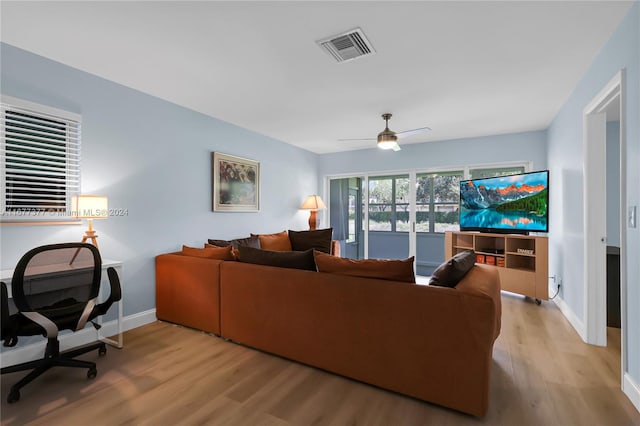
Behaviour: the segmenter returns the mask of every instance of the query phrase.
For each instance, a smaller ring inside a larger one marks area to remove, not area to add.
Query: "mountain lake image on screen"
[[[511,233],[548,232],[549,170],[506,176],[460,181],[460,231],[500,232]]]

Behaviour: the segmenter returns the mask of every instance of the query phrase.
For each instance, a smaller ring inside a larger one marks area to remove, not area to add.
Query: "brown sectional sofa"
[[[178,253],[160,255],[156,258],[157,318],[207,331],[239,343],[364,382],[477,416],[485,416],[488,406],[493,344],[500,331],[501,306],[499,278],[494,268],[476,264],[455,288],[438,287],[218,260],[191,258]]]
[[[179,251],[175,253],[165,254],[156,257],[156,315],[158,319],[168,321],[220,335],[220,265],[223,261],[182,255]]]

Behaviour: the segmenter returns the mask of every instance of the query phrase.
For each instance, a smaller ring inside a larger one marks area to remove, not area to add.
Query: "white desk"
[[[99,301],[101,302],[105,300],[105,295],[110,292],[110,287],[108,277],[106,272],[107,268],[112,267],[116,270],[120,279],[121,288],[123,284],[122,277],[122,262],[120,261],[110,260],[104,259],[102,264],[101,287],[100,285]],[[101,330],[97,330],[98,339],[112,346],[119,348],[123,348],[123,313],[122,298],[116,303],[118,311],[117,322],[117,338],[116,340],[103,336]],[[12,298],[12,292],[11,283],[14,270],[12,269],[5,270],[0,270],[0,281],[4,282],[7,286],[9,300]],[[102,316],[99,316],[96,322],[101,325],[103,322]]]

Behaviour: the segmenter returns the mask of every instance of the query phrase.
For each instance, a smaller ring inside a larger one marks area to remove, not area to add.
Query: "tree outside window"
[[[459,185],[465,174],[462,169],[442,172],[422,173],[416,174],[416,232],[427,233],[440,233],[459,230]],[[369,178],[369,231],[410,232],[409,174],[390,176],[377,176]],[[498,167],[469,169],[469,174],[472,179],[509,175],[522,173],[526,170],[523,165],[513,167]]]

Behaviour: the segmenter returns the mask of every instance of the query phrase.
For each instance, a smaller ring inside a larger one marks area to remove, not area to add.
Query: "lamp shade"
[[[108,199],[106,196],[90,195],[80,195],[73,197],[72,203],[73,207],[73,216],[78,218],[97,219],[103,219],[108,217]]]
[[[378,134],[377,141],[377,146],[381,149],[385,150],[392,149],[397,145],[397,137],[394,133],[387,128],[382,132]]]
[[[304,202],[300,208],[306,210],[313,210],[326,209],[326,206],[320,196],[316,195],[311,195],[307,197],[307,198]]]

